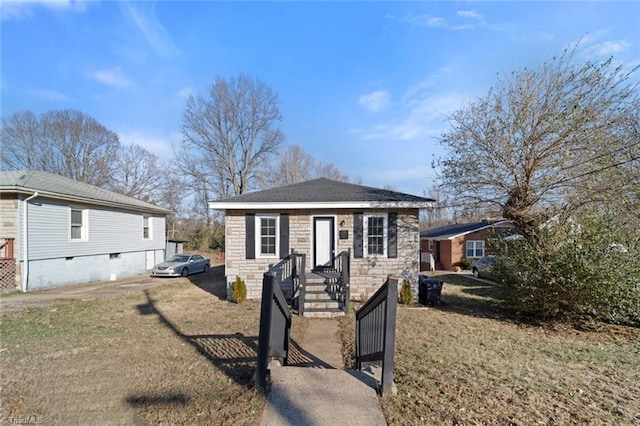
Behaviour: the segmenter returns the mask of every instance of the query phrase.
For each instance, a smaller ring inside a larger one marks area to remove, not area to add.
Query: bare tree
[[[211,191],[218,197],[242,194],[257,186],[264,169],[283,141],[284,137],[277,124],[282,119],[279,107],[279,99],[277,93],[260,80],[244,75],[235,78],[225,79],[217,76],[206,96],[188,97],[184,113],[182,131],[183,139],[181,152],[193,159],[186,162],[184,157],[178,157],[178,161],[185,161],[180,166],[182,172],[198,183],[207,192]]]
[[[2,118],[1,140],[0,161],[4,170],[34,169],[39,170],[46,170],[48,157],[43,154],[47,151],[44,145],[44,137],[39,118],[32,111],[22,111],[14,114],[7,118]]]
[[[114,161],[118,156],[120,144],[117,134],[109,130],[92,118],[76,110],[58,110],[45,113],[39,117],[28,111],[15,114],[2,121],[2,168],[15,169],[29,168],[54,173],[87,183],[103,187],[109,184],[113,171]]]
[[[351,180],[349,175],[342,173],[333,163],[329,162],[321,162],[316,164],[315,171],[315,177],[324,177],[330,179],[339,181],[348,182]]]
[[[539,213],[559,207],[566,211],[603,199],[601,195],[612,189],[611,175],[603,172],[629,163],[633,159],[619,160],[640,141],[621,136],[620,126],[629,117],[637,87],[628,80],[637,67],[625,72],[622,66],[614,66],[611,59],[602,63],[573,64],[574,47],[536,69],[524,69],[499,78],[496,86],[485,96],[456,112],[449,119],[452,129],[441,136],[440,142],[449,155],[436,163],[440,168],[442,185],[452,190],[461,205],[496,206],[525,233],[533,230]]]
[[[162,165],[157,156],[136,144],[121,148],[118,156],[114,162],[114,173],[109,188],[122,194],[147,201],[156,201],[161,199],[160,192],[171,174],[169,165]]]
[[[299,145],[290,145],[280,151],[272,165],[264,176],[263,186],[268,187],[276,187],[300,182],[320,177],[325,177],[330,179],[348,182],[349,178],[348,175],[341,173],[333,163],[318,162]]]
[[[159,205],[172,211],[172,213],[168,216],[166,221],[167,235],[170,238],[183,238],[182,232],[182,223],[186,214],[184,202],[187,195],[184,189],[185,185],[182,179],[174,174],[172,174],[166,177],[165,184],[159,189],[158,202]]]
[[[300,145],[290,145],[280,151],[272,166],[269,169],[265,176],[264,186],[269,187],[276,187],[300,182],[311,179],[315,162],[312,156],[305,151]]]

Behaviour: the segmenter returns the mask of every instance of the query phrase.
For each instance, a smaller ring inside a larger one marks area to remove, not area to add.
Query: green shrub
[[[402,304],[407,305],[413,302],[413,294],[412,290],[411,285],[408,280],[403,280],[399,296],[399,302]]]
[[[573,321],[598,320],[619,324],[640,325],[640,263],[636,261],[640,255],[640,234],[631,232],[622,232],[613,225],[614,221],[601,212],[593,212],[564,223],[550,223],[541,228],[535,237],[506,242],[499,248],[496,276],[501,286],[505,305],[524,315],[543,320],[558,319],[568,319]]]
[[[459,262],[459,266],[464,270],[470,270],[474,259],[464,258]]]
[[[246,299],[246,292],[247,294],[245,282],[238,275],[232,285],[232,300],[238,304],[243,303]]]

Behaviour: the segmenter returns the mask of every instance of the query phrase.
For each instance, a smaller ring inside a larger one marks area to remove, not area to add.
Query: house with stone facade
[[[229,295],[231,284],[238,275],[246,282],[248,298],[257,299],[261,297],[263,273],[272,270],[292,253],[303,254],[305,258],[305,273],[334,270],[340,254],[348,256],[350,298],[366,298],[374,293],[384,282],[390,273],[410,281],[416,288],[419,272],[419,210],[433,206],[434,200],[398,192],[320,178],[300,183],[246,194],[208,203],[210,208],[225,211],[225,271]],[[291,286],[286,281],[287,276],[282,276],[281,288],[287,297],[293,297]]]
[[[143,201],[54,174],[31,170],[0,171],[0,288],[27,291],[44,289],[73,284],[102,281],[143,273],[164,259],[166,239],[165,218],[171,211]]]

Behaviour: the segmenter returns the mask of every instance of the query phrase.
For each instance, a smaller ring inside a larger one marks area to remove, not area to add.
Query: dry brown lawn
[[[562,324],[533,325],[518,323],[501,314],[496,298],[496,288],[455,274],[441,276],[445,281],[442,297],[444,305],[436,307],[400,307],[398,311],[394,377],[399,394],[380,400],[388,423],[394,425],[421,424],[505,424],[522,425],[545,424],[640,424],[640,329],[601,325],[597,331],[580,331]],[[353,316],[343,318],[345,357],[351,357],[353,350]]]
[[[251,380],[256,364],[259,304],[255,302],[237,304],[226,302],[222,266],[204,274],[196,275],[143,292],[99,300],[66,302],[48,307],[3,314],[2,319],[0,413],[2,422],[25,418],[40,419],[47,424],[257,424],[266,401],[261,392],[252,389]],[[293,337],[300,335],[294,327]]]
[[[222,270],[219,266],[207,274],[194,275],[147,291],[91,301],[66,301],[52,306],[2,314],[0,354],[0,419],[4,424],[12,419],[42,419],[44,424],[258,424],[266,400],[250,383],[256,362],[259,304],[251,301],[240,305],[226,302]],[[395,380],[399,394],[380,400],[389,424],[640,424],[640,329],[601,325],[596,332],[579,331],[563,325],[536,326],[514,322],[500,312],[494,287],[455,275],[446,275],[442,306],[431,308],[415,306],[398,308]],[[295,317],[292,333],[292,364],[306,361],[299,345],[310,320]],[[353,315],[341,320],[346,366],[351,367],[354,328]]]

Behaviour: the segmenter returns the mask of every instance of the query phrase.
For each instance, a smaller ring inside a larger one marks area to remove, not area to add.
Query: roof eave
[[[171,210],[166,209],[159,207],[155,207],[138,206],[120,203],[75,196],[64,194],[60,194],[52,192],[18,186],[4,186],[0,188],[0,193],[14,193],[28,195],[38,192],[39,197],[87,204],[119,208],[134,211],[154,213],[167,215],[173,213]]]
[[[365,208],[369,209],[382,208],[412,208],[421,209],[432,208],[435,204],[431,202],[395,201],[359,201],[337,202],[235,202],[213,201],[208,204],[210,209],[221,210],[283,210],[306,209],[325,209],[336,208],[340,209],[351,208]]]
[[[421,237],[421,239],[442,240],[453,240],[462,236],[489,228],[498,226],[504,223],[508,223],[508,220],[503,220],[497,222],[485,225],[471,230],[456,234],[448,234],[442,235],[435,237]]]

